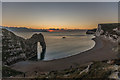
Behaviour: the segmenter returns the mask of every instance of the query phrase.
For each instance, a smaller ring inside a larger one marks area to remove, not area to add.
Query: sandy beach
[[[91,49],[89,50],[76,55],[65,58],[59,59],[48,61],[25,61],[19,62],[11,66],[12,68],[13,69],[24,72],[32,72],[36,71],[41,72],[47,72],[55,70],[61,70],[69,68],[72,66],[72,67],[76,67],[77,65],[81,65],[81,66],[85,64],[90,63],[92,61],[97,61],[108,60],[117,58],[116,53],[112,50],[114,43],[113,43],[106,39],[102,37],[97,37],[93,40],[96,42],[95,46]]]

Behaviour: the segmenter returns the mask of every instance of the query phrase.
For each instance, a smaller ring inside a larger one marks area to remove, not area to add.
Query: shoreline
[[[95,47],[96,43],[96,41],[94,40],[95,38],[96,37],[90,39],[93,40],[95,43],[90,49],[87,49],[83,51],[79,52],[76,54],[64,57],[60,58],[53,59],[51,60],[52,59],[48,60],[42,60],[45,62],[53,61],[56,60],[63,59],[74,56],[79,54],[83,54],[82,53],[92,49]]]
[[[78,65],[82,66],[83,65],[87,64],[93,61],[100,61],[105,60],[116,59],[117,57],[115,53],[115,52],[112,51],[113,43],[112,43],[108,40],[101,37],[96,37],[93,39],[91,39],[95,41],[95,43],[94,47],[89,50],[83,52],[76,55],[71,56],[64,58],[51,60],[49,61],[37,61],[39,62],[33,61],[27,61],[19,62],[15,64],[14,64],[11,66],[9,66],[13,69],[24,72],[32,72],[37,71],[42,72],[46,72],[58,70],[62,70],[70,68],[72,65],[72,67],[76,67]]]

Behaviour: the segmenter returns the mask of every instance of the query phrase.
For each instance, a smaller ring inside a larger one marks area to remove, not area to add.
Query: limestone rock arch
[[[39,41],[42,48],[41,57],[40,59],[43,60],[45,56],[46,48],[46,44],[44,38],[44,36],[40,33],[38,34],[36,34],[32,35],[32,37],[26,40],[27,48],[28,50],[32,50],[30,51],[32,55],[33,53],[33,55],[36,54],[37,56],[37,44]]]

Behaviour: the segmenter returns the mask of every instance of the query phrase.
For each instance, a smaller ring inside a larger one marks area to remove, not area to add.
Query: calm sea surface
[[[90,40],[95,36],[91,35],[86,35],[85,32],[87,31],[80,31],[78,32],[41,32],[44,36],[47,48],[45,56],[45,59],[43,60],[50,60],[62,58],[78,54],[80,54],[80,52],[83,52],[90,49],[94,47],[95,43],[93,40]],[[35,33],[41,33],[39,32],[13,32],[17,35],[27,39],[28,38],[29,38]],[[62,36],[67,37],[63,39],[62,37],[64,37]]]

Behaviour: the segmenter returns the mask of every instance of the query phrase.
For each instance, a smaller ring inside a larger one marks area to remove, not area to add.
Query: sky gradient
[[[118,3],[116,2],[3,2],[2,5],[2,24],[3,26],[20,27],[25,27],[38,29],[45,28],[43,29],[54,28],[58,28],[75,29],[89,29],[96,28],[99,23],[114,23],[118,22]]]

